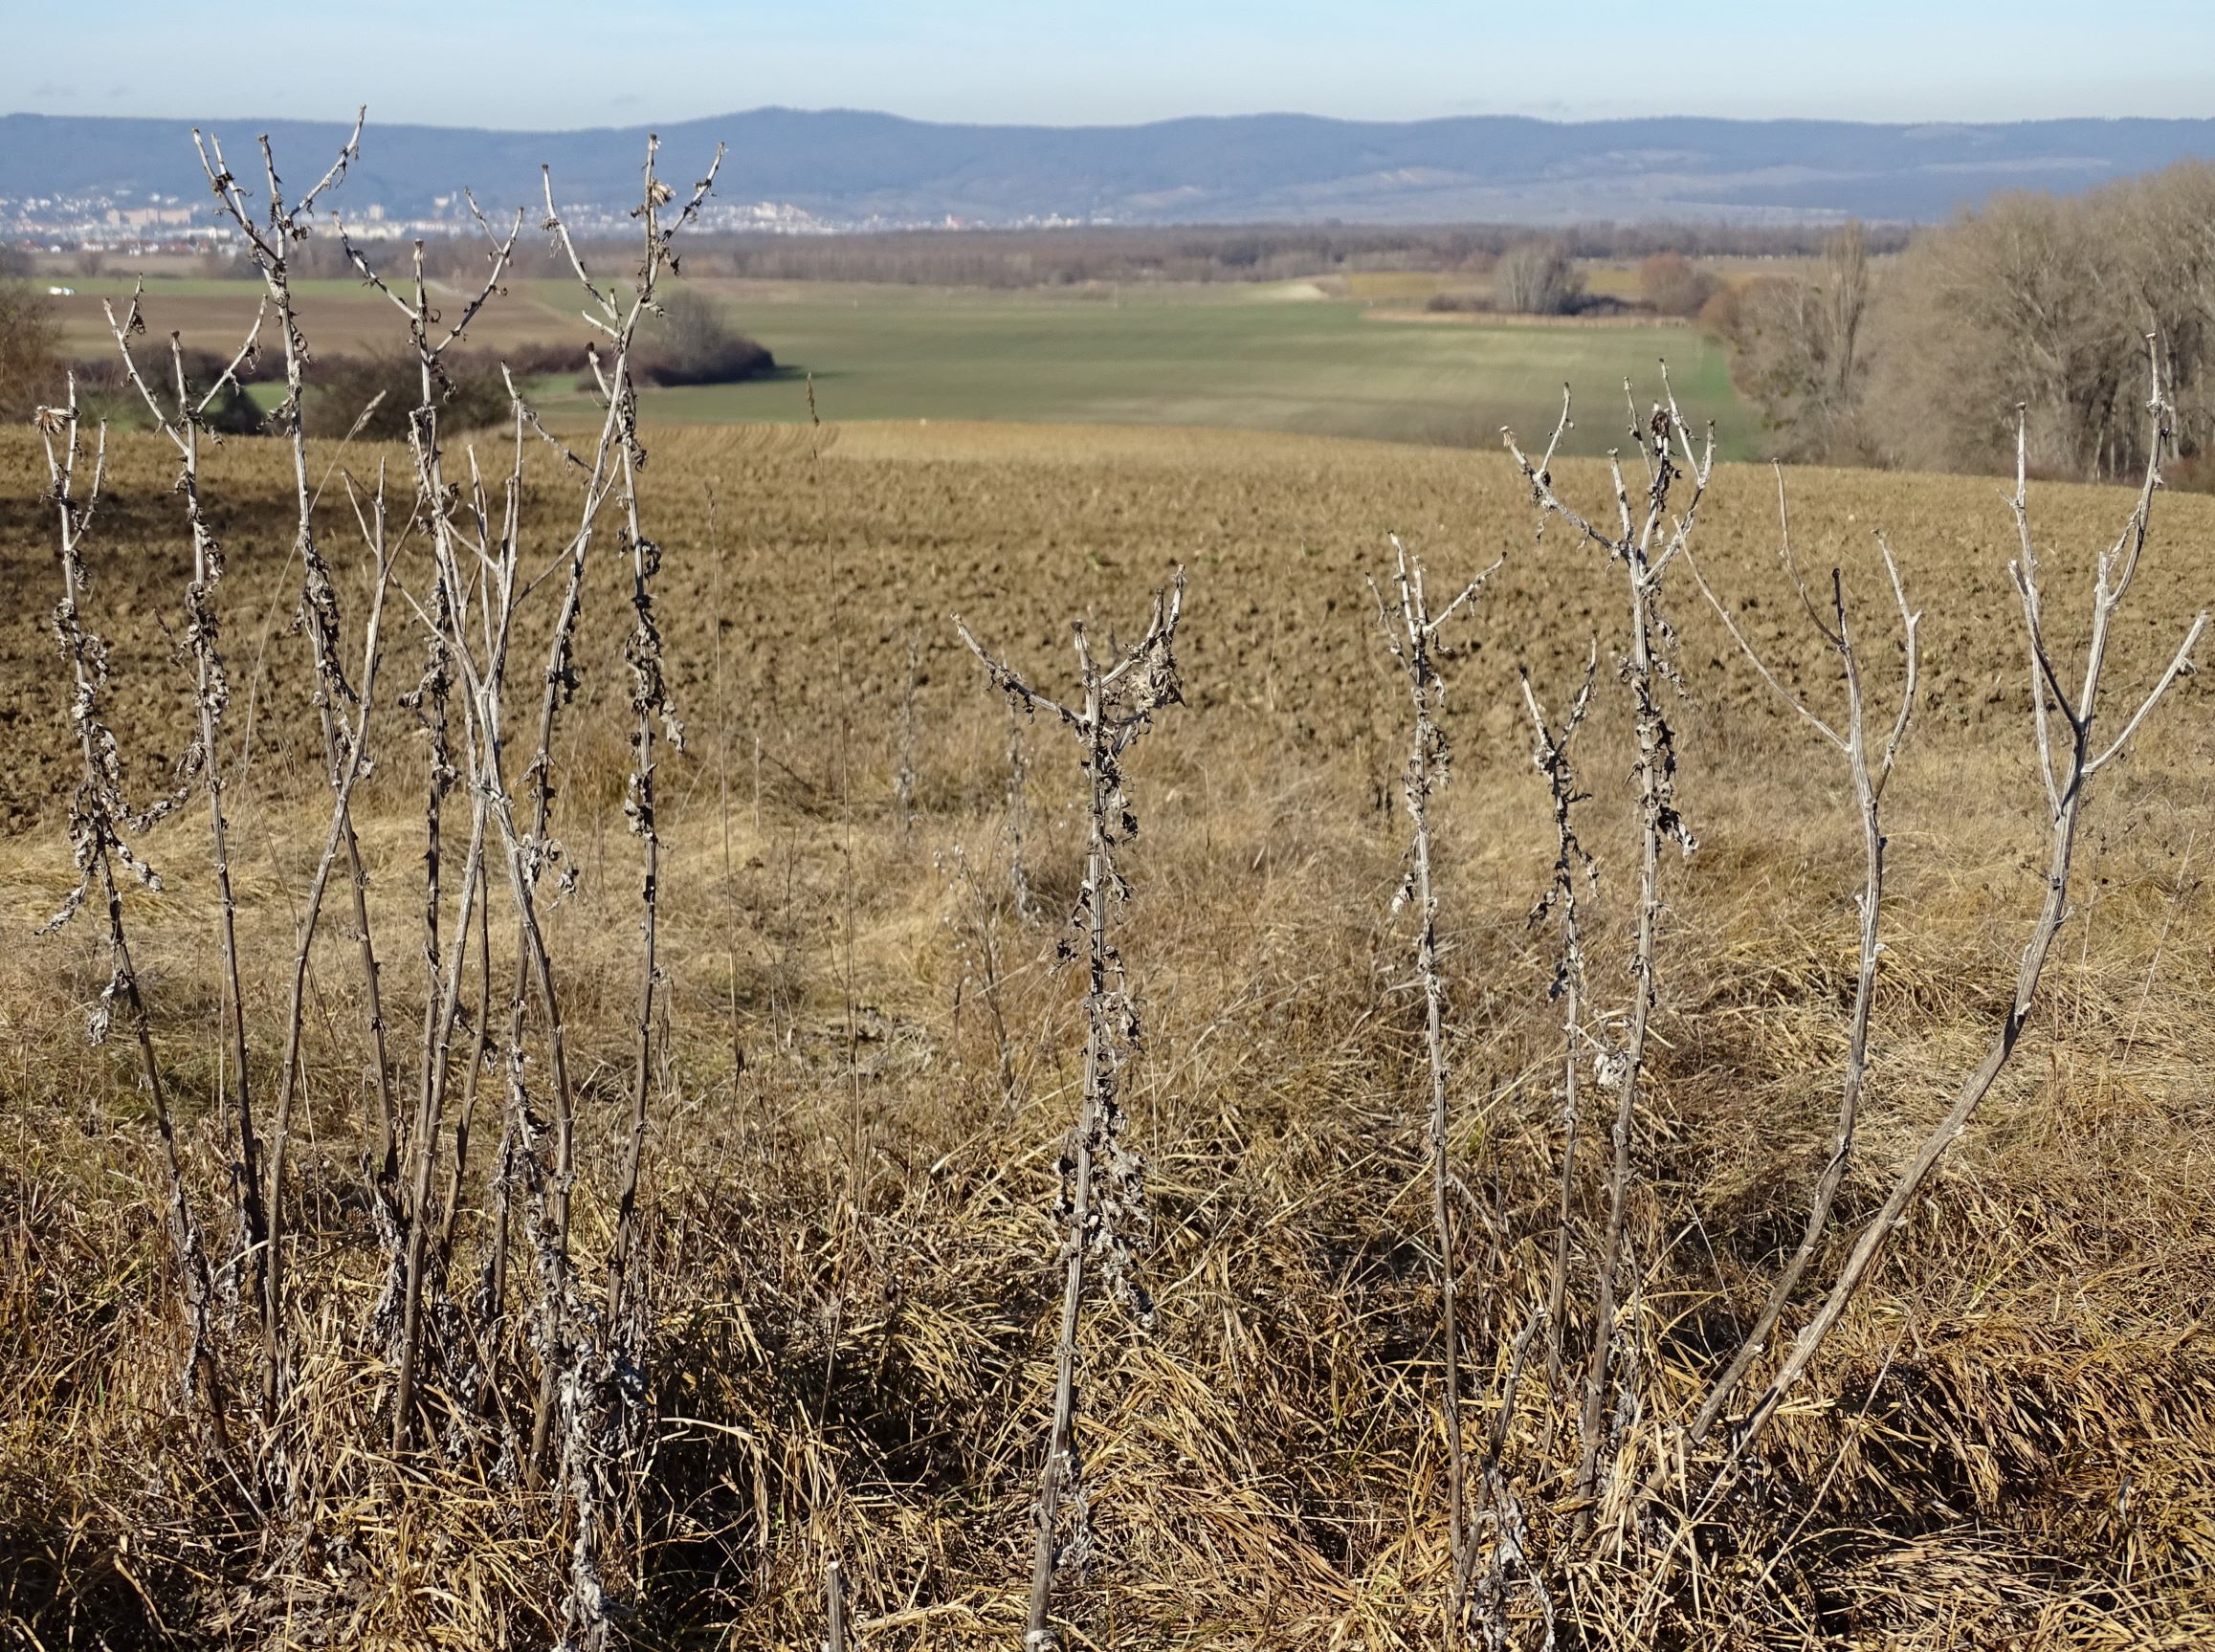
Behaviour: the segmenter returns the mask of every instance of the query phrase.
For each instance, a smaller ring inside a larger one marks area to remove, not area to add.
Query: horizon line
[[[537,137],[581,136],[601,133],[641,133],[771,115],[857,117],[936,128],[1009,132],[1096,133],[1145,131],[1179,125],[1296,120],[1328,125],[1398,129],[1492,121],[1557,128],[1581,128],[1692,121],[1739,127],[1847,127],[1911,132],[2000,129],[2061,125],[2215,125],[2215,117],[2084,114],[1996,120],[1955,119],[1876,120],[1824,116],[1752,117],[1683,113],[1567,119],[1515,112],[1475,112],[1390,120],[1327,115],[1294,109],[1267,109],[1229,114],[1192,114],[1132,121],[1050,123],[1033,121],[937,120],[852,105],[808,106],[765,104],[664,121],[545,127],[446,124],[413,121],[377,121],[370,104],[364,128]],[[89,114],[13,109],[0,112],[0,120],[174,123],[188,128],[220,124],[352,127],[351,116],[185,116],[166,114]]]

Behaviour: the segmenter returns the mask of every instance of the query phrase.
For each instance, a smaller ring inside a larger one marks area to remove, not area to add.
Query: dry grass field
[[[1028,921],[1009,895],[1008,714],[953,631],[955,612],[1041,686],[1066,682],[1069,620],[1131,633],[1176,565],[1190,581],[1173,707],[1132,758],[1125,950],[1148,1039],[1125,1090],[1151,1168],[1150,1333],[1103,1306],[1084,1321],[1083,1446],[1096,1553],[1057,1597],[1070,1645],[1384,1649],[1437,1645],[1448,1569],[1420,996],[1408,992],[1402,875],[1405,694],[1363,576],[1383,576],[1389,530],[1448,584],[1506,559],[1451,639],[1455,783],[1438,803],[1453,1094],[1450,1147],[1469,1190],[1474,1276],[1517,1282],[1550,1236],[1561,1143],[1551,939],[1528,919],[1555,855],[1516,680],[1563,704],[1598,637],[1581,819],[1598,863],[1590,991],[1627,1007],[1636,839],[1618,581],[1557,528],[1537,540],[1525,493],[1503,457],[1300,436],[1192,430],[929,425],[650,428],[643,478],[684,748],[661,771],[665,996],[646,1164],[652,1445],[623,1631],[644,1646],[814,1647],[829,1557],[870,1649],[1016,1645],[1052,1383],[1055,1150],[1079,1084],[1078,973],[1052,967],[1061,916],[1079,893],[1084,781],[1043,718],[1012,737],[1028,751]],[[1677,1571],[1650,1645],[1712,1647],[2188,1647],[2215,1639],[2215,697],[2188,677],[2104,779],[2085,832],[2071,913],[2019,1055],[1908,1217],[1880,1269],[1767,1437],[1722,1534]],[[567,1563],[532,1496],[470,1456],[365,1452],[387,1382],[365,1333],[379,1256],[363,1170],[370,1086],[348,922],[325,921],[308,1002],[293,1267],[322,1465],[273,1527],[240,1513],[179,1420],[182,1348],[160,1226],[158,1159],[127,1038],[90,1047],[84,1020],[106,978],[97,921],[31,938],[75,881],[62,817],[77,767],[49,613],[59,587],[43,473],[29,432],[0,434],[0,1641],[85,1646],[549,1644]],[[1692,1399],[1793,1245],[1826,1146],[1855,968],[1858,828],[1843,773],[1740,658],[1680,581],[1666,609],[1677,640],[1680,800],[1698,852],[1666,870],[1650,1088],[1637,1122],[1631,1221],[1643,1382],[1660,1407]],[[1803,559],[1867,599],[1872,671],[1897,676],[1871,530],[1882,528],[1924,615],[1925,698],[1886,807],[1892,845],[1886,951],[1860,1143],[1812,1280],[1826,1280],[2003,1017],[2042,890],[2045,805],[2034,772],[2011,525],[1987,480],[1795,472],[1789,478]],[[279,1018],[301,891],[327,812],[288,566],[291,483],[276,442],[234,439],[206,458],[202,488],[232,560],[223,617],[235,683],[226,756],[246,996],[258,1026]],[[633,842],[624,832],[626,575],[594,568],[554,823],[578,876],[550,915],[584,1117],[576,1245],[597,1256],[609,1233],[639,945]],[[189,560],[170,491],[174,463],[152,436],[119,439],[95,524],[86,615],[111,637],[112,710],[136,791],[154,788],[188,735],[192,691],[173,643]],[[212,889],[202,809],[141,846],[166,882],[126,900],[155,1042],[211,1234],[226,1199]],[[414,683],[421,639],[389,613],[379,762],[357,800],[387,1015],[404,1053],[421,1024],[422,740],[393,694]],[[1720,467],[1694,543],[1751,637],[1825,705],[1831,672],[1778,567],[1773,482],[1755,467]],[[2215,498],[2161,500],[2113,669],[2126,699],[2215,591]],[[2068,650],[2093,558],[2121,525],[2127,495],[2039,488],[2032,505]],[[1543,1478],[1543,1438],[1574,1409],[1533,1377],[1506,1429],[1535,1553],[1587,1554]],[[1622,1554],[1548,1574],[1564,1646],[1606,1644]],[[321,505],[349,615],[365,584],[339,482]],[[1468,1406],[1496,1392],[1520,1300],[1497,1303]],[[1610,510],[1604,467],[1559,467],[1566,492]],[[541,466],[525,516],[543,524],[567,508]]]
[[[171,275],[145,273],[144,317],[150,335],[158,340],[176,330],[193,342],[242,338],[251,326],[262,292],[257,280]],[[396,347],[393,311],[385,297],[349,275],[299,281],[297,292],[302,320],[325,354],[388,352]],[[103,302],[122,313],[141,276],[133,274],[69,277],[70,295],[53,298],[58,342],[65,353],[77,359],[106,359],[114,347]],[[521,283],[484,310],[481,340],[487,348],[507,348],[572,338],[582,330],[573,306]],[[434,283],[436,300],[458,307],[470,297],[448,282]]]

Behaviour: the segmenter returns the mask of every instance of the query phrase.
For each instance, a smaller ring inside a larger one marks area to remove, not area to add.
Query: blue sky
[[[16,0],[0,74],[0,110],[56,113],[335,118],[366,100],[374,120],[545,129],[676,120],[767,104],[868,108],[941,121],[1115,124],[1185,115],[1292,110],[1377,120],[1509,112],[1572,120],[1651,113],[1930,121],[2093,115],[2215,116],[2215,0],[2140,0],[2127,7],[2044,0],[1878,0],[1822,7],[1786,0],[1591,0],[1577,5],[1260,0],[1074,0],[1058,4],[663,0],[366,0],[345,7],[306,1],[222,15],[171,0]],[[285,19],[277,31],[236,26],[245,16]],[[455,69],[429,76],[418,65],[443,59]]]

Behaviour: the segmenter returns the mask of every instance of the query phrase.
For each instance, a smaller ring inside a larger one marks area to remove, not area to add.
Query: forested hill
[[[1934,220],[2006,188],[2072,191],[2215,150],[2215,121],[2087,120],[1931,125],[1676,118],[1565,123],[1496,116],[1379,124],[1292,115],[1188,119],[1117,128],[932,124],[874,113],[770,108],[660,126],[669,177],[695,177],[720,139],[731,147],[717,198],[727,204],[777,203],[837,226],[873,222],[1012,224],[1051,217],[1135,222],[1547,222],[1663,219],[1802,220],[1851,215],[1885,221]],[[634,198],[644,128],[537,133],[378,124],[373,112],[361,164],[336,199],[341,210],[417,218],[454,209],[465,184],[488,206],[536,199],[541,162],[552,165],[564,206],[617,209]],[[255,136],[270,132],[291,183],[310,183],[343,139],[343,125],[235,118],[122,119],[13,115],[0,117],[0,199],[104,197],[127,205],[157,194],[197,204],[207,195],[188,134],[194,124],[218,132],[242,178],[259,174]]]

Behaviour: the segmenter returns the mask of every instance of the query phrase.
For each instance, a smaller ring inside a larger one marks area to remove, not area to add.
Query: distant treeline
[[[1076,227],[1008,230],[917,230],[829,234],[742,233],[702,236],[684,259],[685,274],[794,281],[823,280],[1007,289],[1125,281],[1209,282],[1289,279],[1370,271],[1487,272],[1500,255],[1534,237],[1530,227],[1476,225],[1387,227],[1293,226]],[[1805,257],[1821,252],[1828,227],[1600,223],[1549,231],[1544,238],[1574,258],[1628,259],[1672,252],[1694,258]],[[482,240],[459,237],[426,244],[426,269],[438,279],[482,276]],[[352,273],[335,241],[319,238],[295,250],[298,274],[342,277]],[[517,276],[567,278],[568,271],[547,249],[518,247]],[[629,241],[611,240],[584,248],[588,266],[613,268],[636,253]],[[397,272],[412,257],[411,246],[394,242],[371,248],[372,262]],[[1870,229],[1872,250],[1894,251],[1908,239],[1905,228]],[[203,273],[221,276],[233,261],[210,258]]]
[[[1760,278],[1709,305],[1707,320],[1733,344],[1736,378],[1766,414],[1780,458],[1924,469],[2004,471],[2012,467],[2020,406],[2029,467],[2044,474],[2093,479],[2131,474],[2144,463],[2147,339],[2157,340],[2178,413],[2182,462],[2172,480],[2196,485],[2215,484],[2215,164],[2191,162],[2075,197],[2014,193],[1913,237],[1898,258],[1872,266],[1875,239],[1850,230],[1832,238],[1815,274]]]
[[[1004,287],[1146,280],[1201,282],[1287,279],[1372,271],[1487,272],[1501,254],[1531,237],[1528,227],[1495,225],[1451,227],[1208,226],[1163,228],[1092,227],[1012,231],[922,231],[823,236],[749,234],[704,238],[686,261],[693,272],[751,278]],[[1821,227],[1755,228],[1722,225],[1595,225],[1565,229],[1553,236],[1573,257],[1641,257],[1667,250],[1697,256],[1805,256],[1819,250],[1827,233]],[[1891,245],[1904,240],[1904,233],[1889,233]]]
[[[1594,223],[1535,232],[1529,226],[1218,226],[913,230],[827,234],[751,232],[702,236],[683,261],[685,274],[730,277],[1012,289],[1120,281],[1211,282],[1293,279],[1378,270],[1485,275],[1503,254],[1538,240],[1574,259],[1642,259],[1666,253],[1694,258],[1804,258],[1819,253],[1833,228],[1822,225],[1751,226],[1716,223]],[[485,252],[482,238],[460,236],[425,243],[425,272],[441,281],[482,278]],[[296,275],[342,279],[355,273],[335,238],[303,242],[291,254]],[[511,270],[517,278],[570,278],[567,267],[548,248],[520,245]],[[383,274],[405,274],[411,268],[412,243],[370,243],[365,253]],[[636,253],[629,240],[579,243],[590,268],[616,268]],[[200,260],[197,274],[213,278],[253,275],[250,263],[213,253]],[[1895,252],[1909,240],[1906,227],[1883,226],[1865,231],[1872,253]]]

